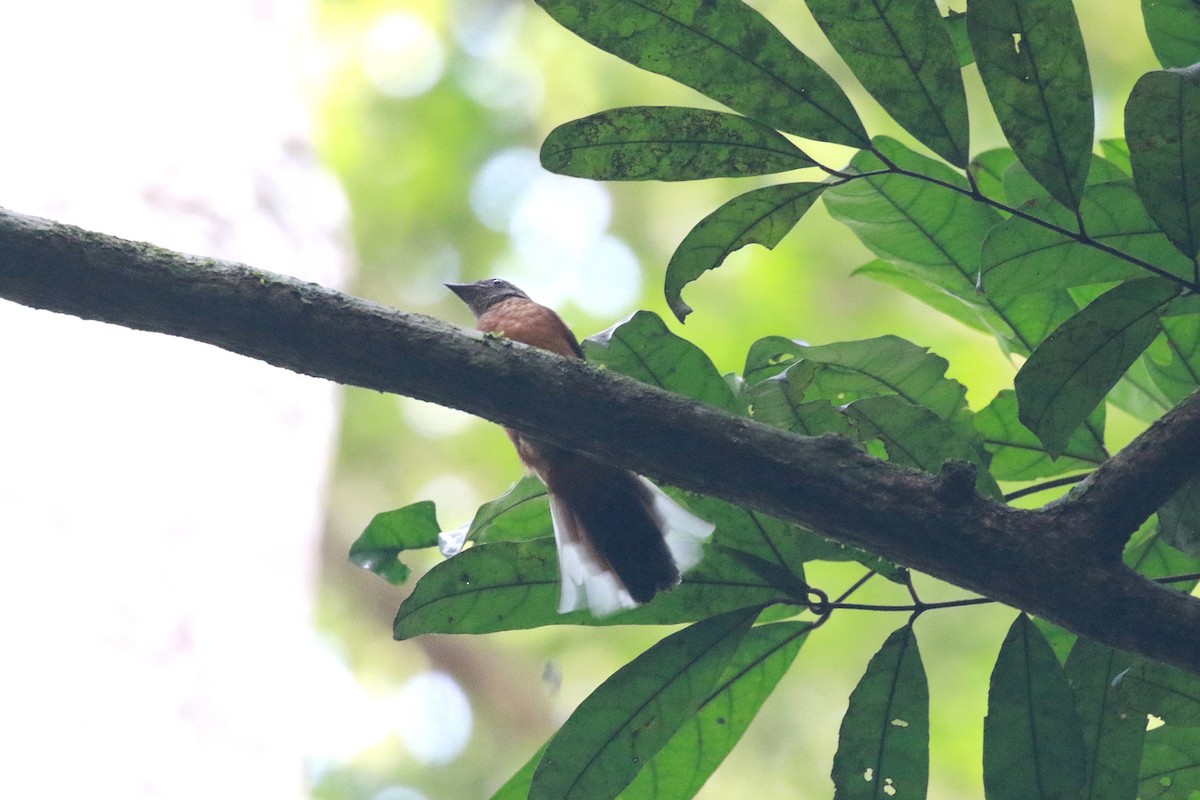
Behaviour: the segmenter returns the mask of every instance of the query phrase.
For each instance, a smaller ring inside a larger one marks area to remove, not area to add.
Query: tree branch
[[[392,309],[246,266],[191,256],[0,210],[0,296],[29,306],[202,341],[303,374],[448,405],[592,453],[660,480],[773,514],[1038,615],[1099,641],[1200,674],[1200,602],[1136,575],[1122,565],[1115,541],[1198,471],[1200,462],[1185,459],[1200,439],[1200,399],[1195,394],[1108,463],[1070,497],[1041,511],[1016,510],[975,495],[971,467],[951,461],[936,477],[877,461],[841,437],[798,437],[578,362]]]

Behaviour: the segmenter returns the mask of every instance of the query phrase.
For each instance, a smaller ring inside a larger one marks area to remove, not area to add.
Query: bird
[[[716,527],[679,504],[646,478],[585,453],[542,441],[510,428],[505,428],[523,465],[546,485],[559,562],[560,580],[559,613],[587,609],[598,618],[648,602],[658,593],[679,585],[682,575],[702,560],[704,544]],[[509,281],[489,277],[469,284],[444,284],[465,302],[476,318],[477,329],[571,358],[585,357],[575,335],[555,311],[537,303]]]

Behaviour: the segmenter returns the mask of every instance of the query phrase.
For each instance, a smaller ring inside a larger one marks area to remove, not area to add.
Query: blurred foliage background
[[[698,220],[752,184],[727,180],[680,184],[599,184],[547,174],[538,167],[537,148],[554,125],[607,108],[639,104],[712,105],[701,96],[660,76],[639,71],[577,39],[524,0],[320,0],[316,79],[320,150],[348,192],[359,269],[354,293],[380,302],[469,325],[469,313],[441,284],[500,274],[559,311],[582,339],[643,307],[657,312],[679,334],[701,346],[723,372],[739,371],[750,343],[773,333],[817,344],[894,333],[944,356],[976,409],[1010,384],[1015,368],[990,341],[886,287],[851,274],[872,257],[818,205],[774,252],[749,247],[684,291],[695,312],[684,327],[671,318],[661,294],[662,272],[675,246]],[[640,628],[564,628],[476,637],[431,637],[401,644],[390,640],[391,620],[405,591],[347,563],[346,550],[374,513],[424,499],[436,500],[441,527],[453,529],[522,475],[503,431],[488,422],[405,398],[347,389],[341,446],[330,503],[318,622],[364,708],[309,764],[315,796],[332,800],[402,800],[487,797],[537,749],[592,687],[666,632]],[[841,612],[812,637],[744,740],[699,796],[709,798],[743,796],[750,785],[758,798],[831,796],[830,765],[849,692],[887,633],[905,622],[903,614]],[[1013,612],[987,607],[927,614],[917,625],[931,688],[931,798],[982,796],[980,753],[988,674]],[[1124,99],[1138,76],[1156,65],[1141,27],[1139,3],[1077,3],[1096,87],[1098,137],[1121,136]],[[822,36],[801,2],[761,0],[752,3],[848,89],[871,134],[886,133],[913,143],[860,88]],[[972,153],[1003,143],[986,102],[973,102]],[[809,579],[834,596],[860,576],[861,566],[812,568]],[[856,601],[904,603],[904,590],[877,579]],[[844,164],[851,151],[830,144],[805,147],[823,163]],[[917,583],[926,600],[963,596],[959,591],[927,579]],[[1131,423],[1110,413],[1110,441],[1117,446],[1129,436]],[[969,96],[984,97],[973,65],[966,70]]]

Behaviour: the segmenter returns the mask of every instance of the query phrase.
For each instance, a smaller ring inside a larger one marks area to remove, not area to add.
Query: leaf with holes
[[[1194,260],[1200,250],[1200,64],[1183,69],[1150,72],[1142,76],[1133,88],[1126,106],[1125,127],[1135,185],[1146,209],[1179,251],[1190,260]]]
[[[1083,40],[1071,0],[972,0],[967,17],[968,34],[983,82],[1002,129],[1019,160],[1056,200],[1074,211],[1082,198],[1090,161],[1094,123],[1092,85]]]
[[[1022,614],[1013,623],[1003,643],[991,676],[988,698],[988,712],[984,722],[983,778],[987,800],[1018,800],[1077,797],[1086,781],[1084,746],[1079,716],[1075,710],[1072,691],[1053,651],[1037,628]]]
[[[371,571],[395,585],[404,584],[410,573],[409,568],[399,560],[399,554],[406,550],[429,548],[437,545],[440,529],[436,517],[435,506],[432,501],[423,501],[395,510],[376,514],[363,532],[350,547],[349,556],[352,563]]]
[[[1192,727],[1200,727],[1200,678],[1172,667],[1151,662],[1142,662],[1124,672],[1114,684],[1115,696],[1125,710],[1136,711],[1139,715],[1152,714],[1168,725]]]
[[[1200,728],[1163,726],[1147,733],[1143,751],[1138,796],[1140,800],[1193,800],[1200,785]]]
[[[1158,331],[1158,317],[1165,305],[1179,293],[1176,285],[1154,278],[1144,278],[1119,285],[1099,297],[1057,330],[1033,353],[1014,379],[1021,420],[1039,439],[1051,455],[1058,456],[1064,452],[1072,434],[1153,340]]]
[[[706,619],[667,637],[615,673],[580,704],[549,743],[534,775],[529,800],[603,800],[616,797],[695,713],[711,693],[760,611],[749,607]]]
[[[929,707],[928,686],[917,643],[911,627],[906,626],[892,633],[871,661],[850,697],[848,710],[842,722],[832,772],[836,796],[840,800],[877,800],[884,797],[925,798],[928,782],[929,738]]]
[[[541,146],[541,162],[547,170],[564,175],[609,181],[634,180],[686,181],[719,177],[738,177],[781,172],[813,166],[812,160],[772,128],[738,115],[702,109],[671,107],[630,107],[608,110],[558,126],[547,137]]]
[[[824,190],[827,184],[815,183],[791,183],[757,189],[730,200],[705,218],[692,229],[676,249],[667,267],[665,282],[665,297],[676,317],[682,322],[693,309],[681,299],[681,289],[707,271],[719,267],[730,254],[750,244],[759,244],[769,249],[774,248],[804,215]]]
[[[808,138],[856,147],[866,146],[868,137],[850,101],[832,78],[800,51],[758,12],[738,0],[707,0],[701,4],[690,0],[537,0],[539,5],[561,25],[596,46],[640,68],[667,76],[692,88],[742,114],[780,130]]]

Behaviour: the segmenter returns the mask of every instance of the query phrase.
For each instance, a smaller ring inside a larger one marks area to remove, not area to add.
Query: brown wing
[[[477,328],[482,331],[501,334],[511,339],[565,356],[583,357],[582,351],[574,334],[554,311],[524,298],[513,297],[502,301],[488,309],[479,318]]]

